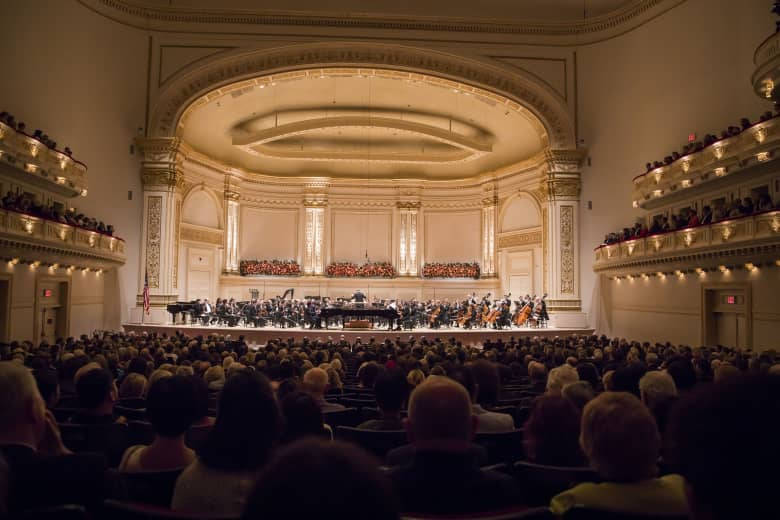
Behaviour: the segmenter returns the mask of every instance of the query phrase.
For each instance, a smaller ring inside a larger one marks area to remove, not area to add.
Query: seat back
[[[129,473],[122,473],[121,476],[126,489],[127,497],[130,501],[146,504],[156,505],[168,508],[170,506],[176,482],[182,471],[182,469],[172,471]]]
[[[101,515],[97,518],[109,518],[113,520],[167,520],[171,519],[180,520],[196,520],[201,519],[220,520],[212,516],[198,515],[197,513],[173,511],[165,507],[113,500],[106,500],[103,504]],[[221,520],[228,520],[228,516]]]
[[[115,405],[114,410],[115,413],[121,416],[123,416],[132,421],[142,421],[146,420],[146,408],[134,408],[117,405]]]
[[[45,520],[49,519],[54,520],[86,520],[91,517],[83,506],[70,504],[65,504],[51,507],[32,509],[21,512],[15,513],[12,518],[16,520],[36,520],[38,519]]]
[[[347,407],[357,408],[359,410],[363,408],[371,408],[376,407],[376,403],[375,399],[371,398],[342,398],[338,400],[341,404]]]
[[[125,398],[118,401],[117,405],[127,408],[140,409],[146,409],[146,400],[142,398]]]
[[[110,466],[114,467],[118,465],[125,450],[130,444],[129,430],[127,424],[117,423],[105,424],[84,425],[74,424],[60,424],[60,431],[64,445],[74,452],[99,452],[105,455]]]
[[[523,458],[523,429],[517,429],[509,432],[493,433],[477,433],[473,442],[482,446],[487,450],[488,456],[487,464],[510,463]]]
[[[525,498],[525,503],[532,506],[540,506],[549,503],[554,496],[582,482],[599,482],[600,478],[596,472],[588,467],[563,467],[535,464],[524,461],[514,463],[513,471],[516,479],[520,482]]]
[[[370,452],[383,459],[387,453],[393,449],[404,445],[408,443],[407,431],[403,430],[380,431],[376,430],[364,430],[356,428],[344,426],[340,426],[336,428],[336,437],[358,445]]]
[[[690,517],[687,515],[661,515],[618,512],[594,509],[579,506],[575,506],[567,511],[562,517],[563,520],[686,520]]]
[[[335,429],[340,426],[348,426],[353,427],[360,423],[361,417],[358,409],[354,408],[347,408],[343,410],[332,411],[323,413],[323,417],[324,423]]]

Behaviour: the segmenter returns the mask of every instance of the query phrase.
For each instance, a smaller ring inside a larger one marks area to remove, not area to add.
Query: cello
[[[529,301],[519,310],[521,311],[516,312],[515,316],[513,320],[514,325],[521,326],[525,324],[531,314],[532,310],[531,301]]]

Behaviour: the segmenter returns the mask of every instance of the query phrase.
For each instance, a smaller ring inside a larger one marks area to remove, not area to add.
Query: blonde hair
[[[415,387],[422,383],[425,379],[425,374],[419,369],[414,369],[408,373],[407,377],[407,381],[411,386]]]
[[[147,385],[147,380],[144,375],[136,373],[130,373],[123,380],[119,388],[119,395],[120,399],[142,398],[145,396]]]
[[[546,388],[548,392],[561,392],[565,385],[579,381],[579,375],[575,368],[570,365],[566,364],[552,369],[549,373],[548,376]]]
[[[207,369],[204,374],[204,379],[207,383],[211,383],[215,381],[225,381],[225,374],[224,370],[222,366],[216,365],[217,366],[212,366]]]
[[[193,376],[194,374],[194,370],[192,366],[183,365],[176,367],[175,375],[180,376]]]
[[[162,369],[158,369],[153,371],[149,378],[149,388],[158,380],[167,377],[172,377],[173,373],[167,370]]]

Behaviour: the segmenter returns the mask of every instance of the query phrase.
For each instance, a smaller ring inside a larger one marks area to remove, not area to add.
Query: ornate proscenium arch
[[[358,43],[317,43],[292,45],[263,50],[241,50],[192,67],[171,80],[161,91],[151,110],[149,137],[174,137],[180,119],[187,108],[201,96],[222,87],[259,76],[312,68],[355,67],[368,67],[426,74],[480,88],[506,99],[501,100],[524,107],[536,116],[546,128],[551,149],[576,149],[574,126],[564,100],[556,93],[536,79],[517,71],[509,71],[478,60],[435,51],[397,45]]]

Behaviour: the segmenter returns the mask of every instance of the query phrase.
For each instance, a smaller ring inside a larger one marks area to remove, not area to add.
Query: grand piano
[[[198,314],[197,303],[197,299],[190,302],[177,302],[174,304],[167,305],[167,311],[173,315],[172,323],[176,325],[176,320],[177,314],[182,314],[182,324],[186,323],[186,315],[189,314],[191,322],[194,315]]]
[[[320,321],[324,320],[326,330],[328,327],[328,320],[338,317],[342,318],[342,322],[345,322],[347,318],[356,318],[360,319],[375,318],[383,319],[388,321],[389,329],[392,329],[393,320],[399,319],[399,314],[397,310],[383,306],[377,306],[367,305],[363,306],[347,305],[340,306],[336,305],[322,308],[320,312]]]

